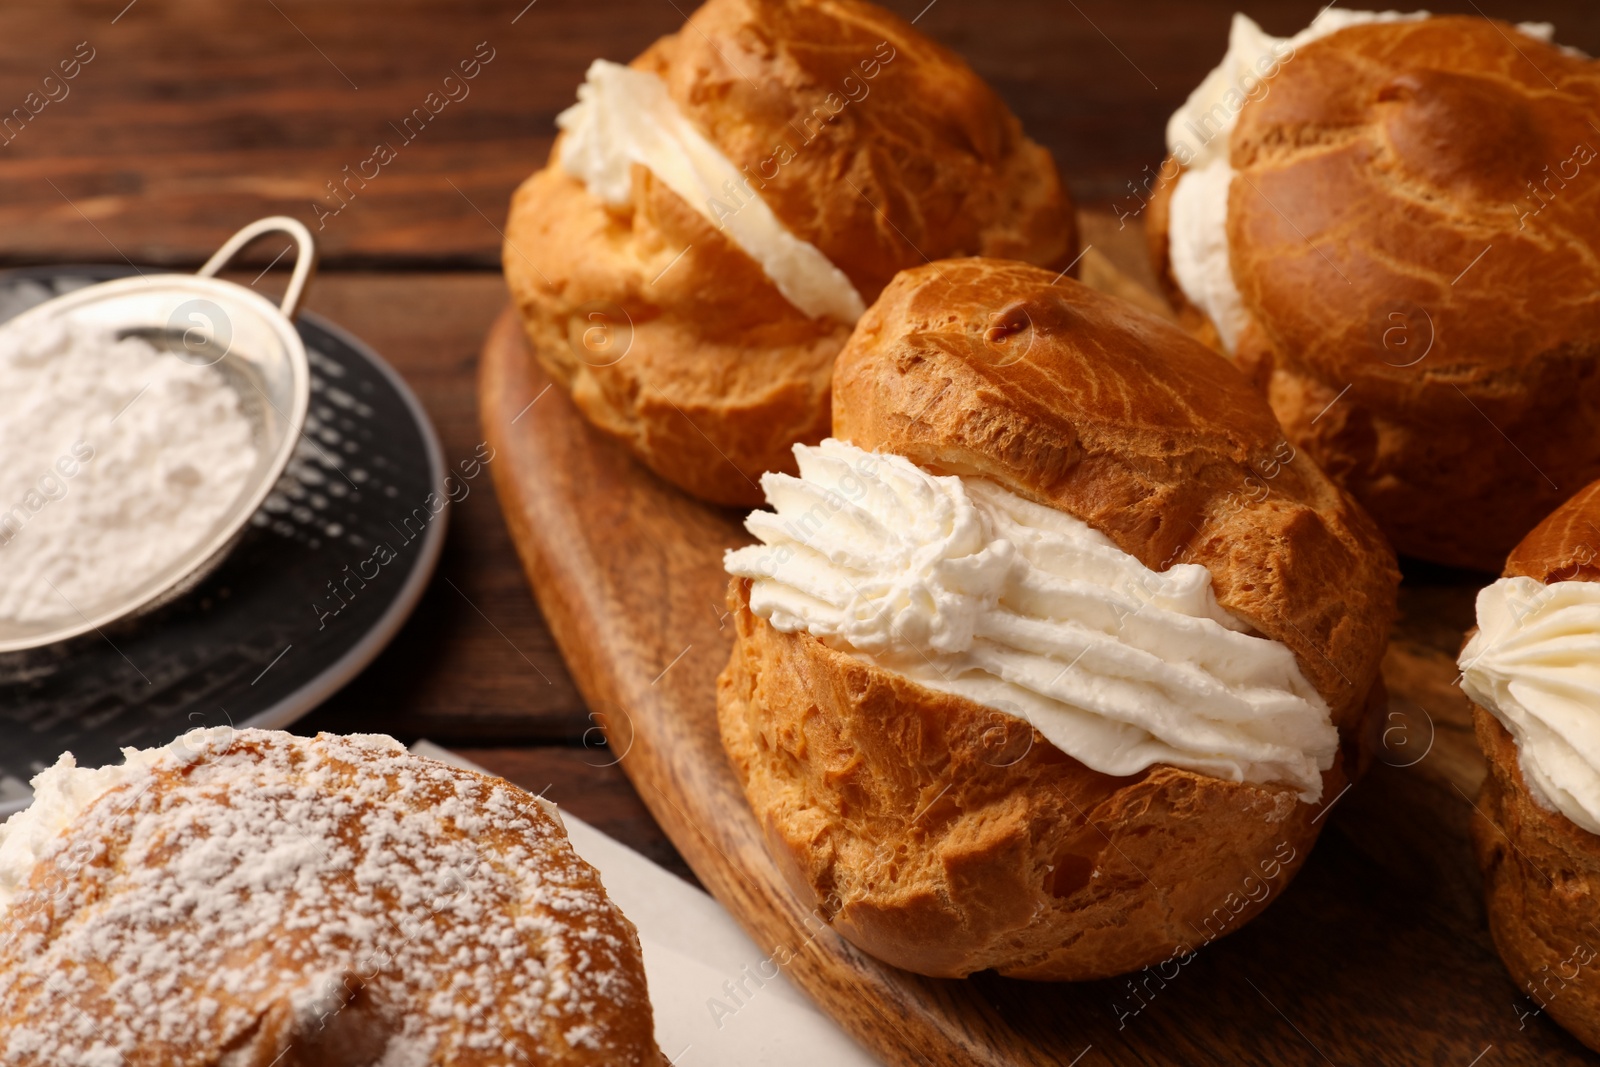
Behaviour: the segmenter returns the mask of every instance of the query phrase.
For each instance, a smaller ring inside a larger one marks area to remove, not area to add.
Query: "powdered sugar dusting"
[[[162,752],[88,805],[48,847],[0,920],[0,1063],[51,1067],[207,1063],[382,1065],[657,1063],[635,932],[605,896],[595,872],[574,855],[560,826],[527,794],[503,782],[412,755],[392,739],[375,735],[305,739],[275,732],[222,730],[193,735],[192,751]]]
[[[0,446],[7,460],[0,468],[0,618],[24,624],[73,617],[105,607],[172,568],[215,531],[246,487],[259,456],[238,394],[217,367],[196,365],[159,350],[138,336],[117,337],[105,328],[49,317],[0,326]]]

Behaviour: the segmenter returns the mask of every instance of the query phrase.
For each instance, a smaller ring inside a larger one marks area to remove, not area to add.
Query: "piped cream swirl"
[[[1321,797],[1321,771],[1331,767],[1338,741],[1328,708],[1285,645],[1253,634],[1217,603],[1206,568],[1184,563],[1156,573],[1079,520],[982,479],[931,475],[900,456],[869,453],[834,439],[815,447],[796,445],[800,476],[766,473],[762,484],[774,512],[754,512],[745,523],[762,544],[728,552],[728,573],[752,579],[751,610],[782,632],[809,632],[832,647],[917,681],[1027,720],[1053,745],[1097,771],[1122,777],[1165,763],[1234,782],[1289,782],[1308,803]]]
[[[827,316],[852,325],[866,308],[852,282],[816,247],[791,233],[727,156],[689,121],[672,101],[664,81],[658,75],[602,60],[592,62],[575,104],[556,119],[565,136],[560,157],[561,167],[583,182],[596,197],[611,205],[625,204],[631,196],[631,165],[639,163],[720,229],[758,264],[786,299],[810,318]]]
[[[1549,810],[1557,811],[1588,832],[1600,834],[1600,582],[1567,581],[1544,584],[1527,577],[1504,578],[1481,590],[1477,599],[1478,631],[1461,652],[1462,687],[1468,696],[1500,721],[1515,740],[1524,780],[1535,799]]]

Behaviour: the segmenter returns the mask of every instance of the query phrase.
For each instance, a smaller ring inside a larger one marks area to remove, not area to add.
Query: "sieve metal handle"
[[[207,277],[216,275],[234,256],[262,235],[274,232],[286,233],[294,239],[298,249],[293,272],[279,308],[287,318],[294,320],[306,287],[316,268],[317,252],[314,238],[306,226],[296,219],[286,216],[273,216],[260,219],[244,227],[227,240],[197,272],[199,276]]]

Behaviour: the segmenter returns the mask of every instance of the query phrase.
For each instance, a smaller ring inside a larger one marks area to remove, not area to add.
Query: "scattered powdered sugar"
[[[390,738],[373,735],[304,739],[277,732],[223,729],[191,733],[167,749],[133,753],[119,775],[90,783],[68,758],[35,779],[45,811],[17,815],[0,830],[6,877],[22,869],[22,840],[33,863],[0,910],[0,1061],[11,1067],[216,1063],[339,1064],[397,1067],[439,1063],[656,1064],[637,938],[554,821],[531,796],[500,781],[412,755]],[[85,791],[108,782],[109,790],[82,804]]]
[[[154,577],[199,543],[236,500],[257,460],[250,424],[232,387],[215,367],[194,365],[137,337],[118,338],[101,328],[56,318],[0,327],[0,531],[0,621],[38,622],[85,613]]]

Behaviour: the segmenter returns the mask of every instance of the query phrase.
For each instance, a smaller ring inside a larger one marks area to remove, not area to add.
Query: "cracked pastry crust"
[[[857,0],[709,0],[680,32],[657,41],[631,64],[662,77],[675,104],[737,167],[764,180],[759,193],[790,232],[820,249],[870,304],[897,271],[935,258],[979,254],[1017,258],[1060,269],[1072,262],[1078,245],[1071,205],[1048,152],[1028,138],[1003,102],[961,59],[883,9]],[[503,259],[508,283],[536,356],[593,424],[621,440],[656,473],[697,496],[721,504],[757,505],[761,472],[793,469],[792,444],[819,441],[828,431],[830,370],[851,326],[826,317],[811,320],[785,299],[757,264],[701,213],[636,164],[631,201],[620,209],[606,206],[558,164],[559,140],[548,165],[523,183],[513,198]],[[862,62],[875,64],[876,77],[863,77]]]
[[[779,865],[801,899],[815,904],[842,935],[887,962],[924,974],[955,977],[990,968],[1017,977],[1064,980],[1105,977],[1166,960],[1241,926],[1287,884],[1325,823],[1291,786],[1239,784],[1161,765],[1127,778],[1096,773],[1050,745],[1025,722],[957,696],[939,693],[827,646],[807,633],[781,633],[750,611],[748,581],[735,579],[728,595],[737,625],[734,651],[717,687],[723,743]],[[1364,768],[1383,691],[1379,665],[1393,614],[1397,576],[1392,553],[1368,518],[1304,458],[1274,464],[1282,436],[1266,405],[1221,357],[1149,312],[1022,264],[968,258],[902,272],[863,319],[835,367],[834,436],[865,449],[895,453],[935,473],[979,476],[1083,520],[1153,570],[1183,561],[1207,566],[1219,604],[1264,636],[1284,642],[1329,705],[1342,748],[1323,780],[1323,804]],[[1251,478],[1269,489],[1260,500],[1239,497]]]
[[[1291,438],[1366,507],[1402,555],[1496,572],[1511,547],[1576,486],[1600,476],[1600,184],[1589,172],[1599,164],[1600,64],[1523,35],[1510,25],[1465,16],[1351,27],[1301,47],[1261,98],[1243,107],[1229,145],[1236,177],[1229,194],[1227,230],[1234,277],[1249,319],[1234,359],[1265,394]],[[1167,248],[1169,181],[1156,192],[1148,231],[1154,265],[1186,324],[1215,346],[1215,329],[1173,284]]]
[[[1534,799],[1523,779],[1515,740],[1489,710],[1473,705],[1475,732],[1490,766],[1477,800],[1481,815],[1471,821],[1472,838],[1483,875],[1489,924],[1496,948],[1515,982],[1553,1019],[1589,1047],[1600,1052],[1600,932],[1594,924],[1600,913],[1600,839]],[[1540,581],[1600,581],[1595,555],[1600,549],[1600,483],[1596,481],[1548,517],[1519,544],[1506,562],[1505,577],[1525,576]]]

